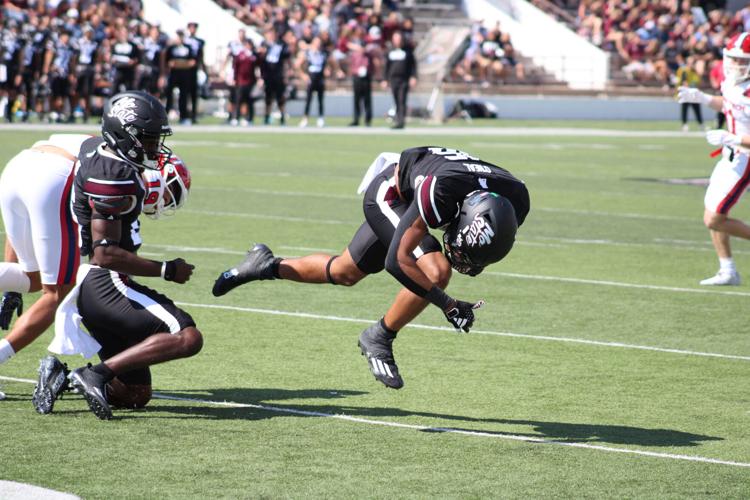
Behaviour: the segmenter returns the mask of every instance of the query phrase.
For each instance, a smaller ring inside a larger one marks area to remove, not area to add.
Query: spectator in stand
[[[252,92],[257,80],[258,59],[255,50],[253,42],[250,38],[244,38],[242,42],[242,48],[233,56],[233,85],[235,89],[235,99],[233,107],[234,115],[230,122],[231,125],[235,126],[239,124],[243,126],[252,125],[254,118],[254,101],[252,96]]]
[[[308,121],[313,93],[317,93],[318,107],[318,113],[317,126],[322,128],[325,124],[324,113],[325,85],[325,77],[328,71],[327,64],[329,56],[322,44],[320,38],[315,37],[309,46],[305,51],[301,52],[297,63],[298,67],[302,70],[303,78],[306,83],[306,100],[304,114],[299,126],[304,128],[308,125]]]
[[[165,61],[168,72],[168,82],[166,96],[166,109],[169,114],[173,107],[173,95],[175,88],[179,89],[179,120],[184,125],[191,125],[192,121],[188,112],[188,99],[195,90],[193,70],[197,65],[197,58],[191,47],[186,42],[186,37],[183,30],[178,30],[176,39],[166,50]]]
[[[271,113],[274,100],[280,113],[280,124],[285,126],[285,104],[286,76],[292,53],[286,42],[278,38],[276,28],[271,28],[266,33],[265,42],[260,49],[259,54],[261,73],[264,82],[265,104],[264,124],[271,125]]]
[[[362,110],[364,110],[364,123],[368,128],[371,124],[372,118],[372,83],[374,71],[374,53],[375,47],[371,44],[367,44],[359,37],[354,37],[349,44],[351,56],[350,63],[354,103],[353,110],[353,119],[349,126],[358,126],[360,121]]]
[[[686,58],[686,63],[678,69],[676,74],[678,87],[686,87],[697,88],[701,82],[701,79],[695,68],[696,63],[693,55]],[[701,107],[700,103],[681,103],[681,119],[683,132],[687,132],[689,128],[687,121],[689,107],[693,109],[696,120],[702,129],[705,129],[703,122]]]
[[[413,51],[411,46],[405,44],[404,40],[400,32],[395,32],[392,37],[390,50],[386,53],[386,63],[385,74],[387,82],[391,89],[393,95],[396,108],[395,122],[392,128],[397,129],[403,129],[405,125],[407,112],[408,94],[410,88],[416,85],[417,66]]]

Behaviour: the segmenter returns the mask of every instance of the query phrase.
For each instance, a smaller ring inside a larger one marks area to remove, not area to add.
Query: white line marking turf
[[[592,450],[657,458],[750,468],[750,463],[748,463],[697,456],[653,452],[645,450],[611,447],[581,443],[562,442],[528,436],[459,429],[448,427],[435,427],[370,419],[345,415],[258,404],[208,400],[196,398],[179,397],[164,394],[154,393],[153,397],[157,399],[203,404],[234,408],[248,408],[277,413],[283,413],[302,416],[328,418],[356,423],[436,433],[440,433],[515,441],[528,443],[549,445]],[[0,376],[0,380],[30,383],[37,383],[33,380]]]
[[[683,355],[750,361],[750,356],[746,356],[705,352],[629,344],[613,342],[563,337],[558,337],[473,329],[470,332],[477,334],[528,339],[581,344],[649,351],[662,352]],[[223,305],[191,303],[187,302],[174,302],[181,306],[235,311],[271,315],[355,323],[362,324],[372,324],[374,320],[299,312]],[[454,328],[411,323],[408,328],[454,332]]]

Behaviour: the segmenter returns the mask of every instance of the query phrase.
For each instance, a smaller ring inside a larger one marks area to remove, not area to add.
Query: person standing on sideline
[[[694,67],[694,58],[689,55],[685,64],[678,68],[676,75],[678,86],[682,87],[697,88],[701,82],[701,79]],[[692,107],[696,120],[701,128],[705,128],[703,122],[701,107],[700,103],[686,102],[681,102],[681,113],[682,131],[686,133],[689,129],[687,121],[688,111]]]
[[[726,116],[728,130],[719,129],[707,131],[706,138],[709,144],[721,147],[722,156],[712,172],[704,200],[704,223],[710,231],[711,239],[719,259],[719,269],[715,276],[700,281],[700,285],[739,285],[741,281],[733,259],[730,244],[730,235],[750,240],[750,225],[738,219],[729,217],[729,212],[744,194],[750,182],[750,81],[750,33],[744,32],[731,38],[722,52],[725,79],[721,86],[721,96],[708,95],[697,88],[681,87],[678,92],[678,101],[682,104],[708,105],[716,111],[723,110]]]
[[[165,61],[168,71],[168,82],[166,96],[166,110],[168,114],[173,108],[173,93],[175,88],[179,88],[179,115],[181,124],[188,125],[192,123],[188,112],[187,105],[189,94],[195,90],[192,84],[193,70],[197,64],[197,60],[192,50],[185,40],[185,33],[181,30],[177,30],[177,40],[169,46],[166,52]]]
[[[374,69],[372,53],[362,38],[353,39],[349,44],[350,54],[350,67],[352,78],[352,85],[354,98],[353,119],[349,126],[358,126],[363,109],[364,111],[364,125],[370,127],[372,118],[372,77]]]
[[[255,53],[254,44],[250,38],[245,38],[242,43],[242,47],[233,57],[233,68],[234,100],[232,108],[233,116],[230,121],[231,125],[241,124],[245,126],[253,123],[254,117],[254,101],[252,96],[252,92],[257,80],[256,74],[258,65],[257,57]],[[239,118],[246,115],[246,118]]]
[[[301,127],[307,127],[313,93],[317,93],[318,107],[318,115],[317,126],[322,128],[325,124],[324,113],[325,83],[325,78],[327,71],[328,52],[323,48],[320,37],[314,37],[309,46],[305,51],[300,54],[298,65],[302,70],[302,74],[307,83],[306,96],[306,101],[304,115],[299,125]]]
[[[202,71],[207,77],[207,73],[204,60],[204,51],[205,41],[197,36],[198,22],[189,22],[187,26],[187,31],[188,35],[185,38],[185,43],[190,47],[197,64],[190,69],[190,82],[191,92],[190,96],[191,102],[191,114],[190,119],[193,124],[197,123],[198,98],[199,94],[198,72]]]
[[[404,129],[405,123],[409,88],[416,85],[417,66],[412,47],[405,43],[402,33],[397,31],[393,33],[390,50],[386,53],[386,63],[385,74],[387,83],[390,87],[394,98],[396,109],[396,117],[395,122],[392,128],[397,129]]]

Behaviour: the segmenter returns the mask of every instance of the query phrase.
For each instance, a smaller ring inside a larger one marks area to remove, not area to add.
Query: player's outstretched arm
[[[161,262],[141,258],[134,253],[125,250],[119,247],[120,235],[120,221],[97,218],[93,218],[91,222],[91,228],[93,243],[93,253],[90,260],[90,264],[97,265],[115,271],[136,276],[161,277],[168,281],[174,281],[178,283],[184,283],[190,279],[194,266],[180,258],[169,261]]]
[[[393,275],[400,283],[415,294],[427,300],[441,309],[450,323],[459,331],[469,332],[474,322],[474,310],[482,306],[484,301],[473,303],[457,300],[451,297],[429,279],[417,265],[413,252],[417,247],[422,239],[428,232],[426,224],[420,215],[415,201],[404,214],[401,219],[390,245],[385,266],[389,273]]]
[[[702,92],[700,89],[687,87],[679,87],[677,98],[679,103],[695,103],[707,105],[716,111],[721,111],[723,104],[723,98],[720,96],[715,96]]]

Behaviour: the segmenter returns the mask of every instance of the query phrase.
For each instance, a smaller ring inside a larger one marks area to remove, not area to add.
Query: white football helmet
[[[165,183],[164,210],[164,215],[171,215],[185,204],[187,200],[191,183],[191,176],[187,167],[181,159],[176,154],[171,154],[161,168],[161,172]]]
[[[159,218],[164,209],[164,195],[166,184],[162,174],[160,170],[145,169],[142,173],[144,184],[146,191],[143,201],[142,213],[153,219]]]
[[[750,33],[744,32],[731,38],[723,50],[723,70],[726,81],[731,85],[735,85],[741,83],[750,79]]]

